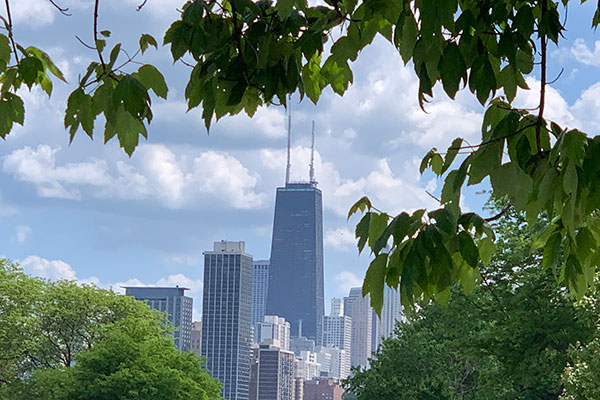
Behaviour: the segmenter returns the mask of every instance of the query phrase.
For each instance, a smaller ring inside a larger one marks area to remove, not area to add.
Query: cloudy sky
[[[58,0],[73,16],[63,17],[45,0],[12,0],[16,40],[24,45],[35,45],[47,51],[67,76],[68,85],[57,82],[51,101],[39,90],[20,92],[26,102],[26,124],[15,129],[0,146],[0,256],[19,262],[28,273],[50,279],[67,278],[117,288],[123,284],[185,285],[190,288],[198,314],[202,290],[202,252],[211,249],[213,240],[246,240],[246,249],[257,259],[269,258],[275,189],[283,184],[285,172],[285,111],[279,107],[262,108],[252,119],[239,115],[218,121],[208,136],[197,109],[187,113],[182,93],[190,68],[172,62],[168,48],[148,51],[140,61],[158,64],[170,87],[168,101],[153,99],[155,119],[149,129],[149,137],[129,159],[115,141],[103,146],[100,136],[93,141],[80,133],[70,146],[62,123],[67,96],[95,54],[78,43],[75,35],[91,43],[92,0]],[[369,255],[358,257],[353,238],[354,221],[347,222],[345,216],[351,204],[366,193],[379,208],[393,212],[436,206],[425,190],[438,192],[441,184],[430,175],[420,176],[417,169],[421,157],[432,147],[444,148],[458,135],[476,144],[483,111],[471,94],[463,91],[454,102],[439,92],[424,114],[417,105],[417,82],[411,65],[405,67],[393,47],[379,39],[354,62],[354,84],[343,98],[328,91],[316,107],[308,101],[293,101],[292,158],[292,180],[307,179],[311,120],[316,120],[316,174],[324,201],[325,266],[326,298],[345,295],[350,287],[361,284]],[[594,4],[573,2],[568,14],[566,37],[560,49],[551,48],[549,79],[564,71],[548,94],[547,114],[560,123],[596,134],[600,125],[600,39],[590,27]],[[177,17],[178,0],[150,0],[140,12],[136,12],[137,0],[102,0],[100,27],[114,32],[108,46],[118,41],[133,50],[140,33],[150,33],[161,39],[170,22]],[[477,210],[485,199],[473,189],[465,192],[464,206]],[[516,105],[535,108],[536,91],[519,93]],[[538,82],[533,74],[527,81],[534,90]]]

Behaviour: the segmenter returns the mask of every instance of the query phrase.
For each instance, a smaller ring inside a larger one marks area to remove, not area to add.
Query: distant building
[[[362,287],[351,288],[348,298],[345,298],[344,305],[344,313],[352,318],[352,333],[351,356],[351,362],[352,366],[359,366],[368,367],[368,360],[371,355],[373,323],[373,312],[370,303],[370,296],[368,295],[363,298],[362,293]]]
[[[352,318],[348,316],[337,316],[332,315],[323,317],[323,346],[320,347],[319,354],[324,353],[328,354],[331,359],[328,370],[328,376],[343,379],[347,377],[350,371],[351,362],[351,358],[353,350],[352,346],[353,322]],[[334,309],[332,307],[332,314]]]
[[[317,360],[317,353],[308,351],[302,351],[300,355],[296,358],[296,377],[300,377],[307,381],[320,376],[320,371],[321,367]]]
[[[333,316],[343,316],[344,314],[344,299],[342,298],[332,298],[331,301],[331,310],[330,315]]]
[[[146,302],[152,309],[167,313],[169,321],[175,329],[173,333],[175,346],[181,351],[187,351],[191,350],[192,315],[193,298],[185,296],[184,292],[190,289],[181,287],[124,287],[126,291],[126,295],[134,297],[137,300]]]
[[[314,352],[315,348],[315,341],[302,336],[296,337],[291,337],[290,342],[290,349],[297,355],[295,356],[300,356],[301,352],[304,351]]]
[[[333,379],[328,378],[322,379],[317,378],[309,381],[305,381],[304,386],[304,396],[303,400],[342,400],[344,389]]]
[[[280,348],[283,350],[290,350],[290,324],[282,317],[266,315],[264,318],[263,322],[260,322],[255,325],[255,338],[257,343],[264,344],[270,344]]]
[[[259,344],[253,343],[251,347],[250,366],[250,371],[249,394],[249,400],[257,400],[258,381],[259,361]]]
[[[204,252],[204,282],[202,326],[202,355],[206,357],[206,367],[214,378],[218,378],[223,384],[222,396],[228,400],[249,400],[250,360],[252,338],[251,333],[251,307],[253,267],[251,255],[245,252],[245,242],[214,242],[214,250]]]
[[[349,351],[333,346],[320,346],[317,356],[318,363],[321,363],[321,372],[326,372],[328,377],[340,380],[345,379],[350,375],[351,369],[351,359]],[[323,367],[326,359],[328,363],[326,368]]]
[[[300,377],[297,376],[294,380],[294,400],[304,400],[304,378]]]
[[[192,323],[191,338],[191,345],[190,350],[199,356],[201,355],[202,323],[201,321],[196,321]]]
[[[258,374],[257,395],[257,400],[294,400],[294,353],[279,348],[271,345],[260,345],[259,352]]]
[[[252,315],[251,322],[253,326],[258,323],[263,321],[266,310],[267,297],[269,282],[269,272],[270,260],[255,260],[253,263],[253,283],[252,306]]]
[[[382,338],[387,338],[393,336],[396,323],[403,320],[403,309],[401,304],[400,293],[398,290],[385,286],[384,291],[384,299],[381,314],[381,318],[377,322],[378,328],[377,345],[381,344]]]

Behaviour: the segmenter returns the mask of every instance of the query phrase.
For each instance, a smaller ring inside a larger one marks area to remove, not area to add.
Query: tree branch
[[[541,78],[540,99],[539,106],[538,119],[536,127],[536,145],[538,153],[542,151],[541,144],[541,129],[543,121],[543,116],[545,104],[545,92],[547,81],[546,83],[547,51],[547,36],[543,35],[541,38],[541,60],[540,64],[541,72]],[[541,15],[542,20],[547,11],[547,0],[543,0],[542,2]]]
[[[93,23],[94,35],[94,42],[96,50],[99,56],[99,58],[104,69],[106,69],[106,65],[102,55],[102,53],[98,48],[97,44],[98,38],[98,18],[99,0],[95,0],[94,11],[94,19]]]
[[[483,219],[487,222],[492,222],[499,219],[500,218],[508,212],[511,207],[511,204],[508,204],[506,207],[497,214],[491,217]]]
[[[9,39],[12,45],[14,54],[15,55],[15,59],[18,64],[19,60],[16,43],[15,43],[13,35],[13,26],[11,13],[10,8],[10,4],[9,0],[5,0],[5,4],[7,13],[8,21],[8,27],[7,25]]]

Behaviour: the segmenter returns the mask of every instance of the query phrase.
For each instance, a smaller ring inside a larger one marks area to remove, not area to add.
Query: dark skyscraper
[[[321,326],[324,311],[323,262],[322,196],[320,191],[314,183],[287,183],[285,187],[277,189],[273,230],[269,287],[266,314],[284,317],[291,325],[292,335],[298,334],[298,323],[302,320],[302,334],[320,344],[322,332]]]

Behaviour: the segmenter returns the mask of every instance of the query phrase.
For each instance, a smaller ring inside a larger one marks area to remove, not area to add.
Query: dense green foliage
[[[27,276],[8,260],[0,260],[0,399],[46,399],[50,400],[91,399],[220,399],[220,383],[209,376],[198,358],[191,353],[181,354],[174,345],[170,330],[162,314],[151,309],[145,304],[130,297],[117,295],[112,292],[69,281],[50,282]]]
[[[495,227],[498,234],[498,251],[489,266],[481,269],[482,284],[473,290],[472,295],[465,295],[460,288],[455,287],[448,305],[444,307],[430,301],[422,304],[422,308],[414,313],[411,323],[402,323],[397,326],[396,336],[384,341],[369,369],[358,372],[348,380],[348,387],[359,399],[507,399],[558,399],[564,392],[566,382],[567,392],[578,393],[573,399],[588,399],[597,398],[592,391],[581,393],[582,381],[598,388],[597,340],[591,341],[600,331],[597,325],[598,309],[594,302],[585,301],[575,306],[569,294],[558,287],[551,271],[540,268],[541,258],[540,253],[530,254],[532,239],[526,224],[513,215],[505,218]],[[566,368],[569,363],[577,366],[582,362],[589,362],[589,369]],[[575,346],[581,346],[587,350],[575,350]],[[568,376],[563,382],[563,373]]]
[[[495,197],[508,197],[513,210],[525,212],[530,223],[543,214],[549,216],[547,225],[541,232],[535,246],[544,248],[542,266],[550,269],[562,285],[578,297],[585,293],[600,262],[600,228],[591,217],[600,203],[600,137],[590,137],[576,129],[567,130],[544,117],[548,43],[560,44],[567,7],[579,1],[528,0],[326,0],[326,4],[310,6],[306,0],[196,0],[187,2],[163,38],[175,61],[181,61],[192,68],[184,94],[190,109],[200,106],[207,129],[213,120],[244,111],[251,117],[260,105],[285,104],[288,94],[296,93],[315,102],[328,86],[342,96],[354,79],[350,64],[378,35],[394,45],[405,63],[411,63],[419,81],[418,97],[422,108],[433,97],[433,86],[440,83],[447,95],[453,99],[459,89],[468,88],[486,109],[480,144],[470,145],[457,138],[444,154],[434,149],[425,156],[420,171],[430,169],[444,180],[439,210],[424,210],[392,216],[378,210],[364,197],[350,211],[349,216],[359,211],[365,213],[356,230],[360,251],[367,245],[374,254],[363,288],[378,310],[381,306],[384,285],[400,288],[405,305],[430,297],[446,302],[452,283],[459,282],[468,290],[475,285],[481,264],[488,264],[493,250],[494,233],[481,215],[461,212],[459,201],[463,185],[490,184]],[[169,92],[161,73],[150,64],[134,69],[136,55],[159,43],[149,35],[141,34],[138,51],[130,58],[117,42],[109,51],[107,45],[111,32],[98,28],[99,0],[95,0],[92,35],[99,59],[91,63],[68,100],[65,121],[71,140],[80,128],[93,138],[98,116],[104,123],[104,142],[115,137],[130,156],[152,120],[151,93],[164,98]],[[24,123],[23,103],[15,92],[21,85],[38,85],[51,94],[50,74],[63,78],[48,56],[37,48],[19,46],[14,39],[7,0],[6,35],[0,35],[0,137],[9,133],[14,123]],[[541,82],[537,109],[516,109],[511,104],[519,89],[528,89],[524,76],[537,71]],[[589,20],[594,28],[600,23],[599,10]]]

